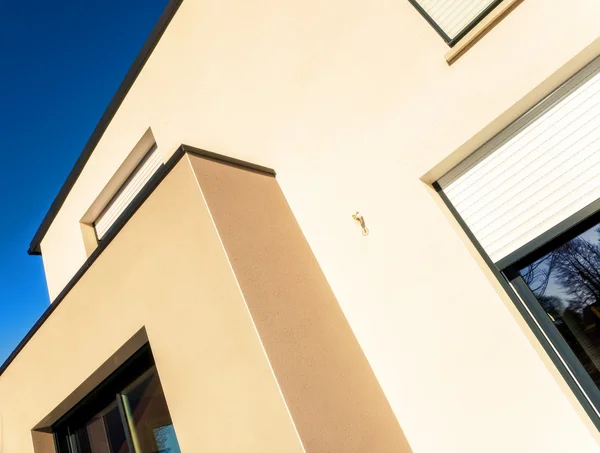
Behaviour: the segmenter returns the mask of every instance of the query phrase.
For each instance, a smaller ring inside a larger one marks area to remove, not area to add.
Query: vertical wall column
[[[304,447],[307,453],[411,452],[410,448],[391,408],[296,220],[273,174],[190,153],[190,161],[244,297]]]

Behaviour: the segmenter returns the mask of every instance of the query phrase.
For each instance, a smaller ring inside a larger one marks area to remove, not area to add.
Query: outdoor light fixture
[[[352,218],[357,221],[360,225],[362,229],[362,232],[363,236],[367,236],[369,234],[369,230],[367,227],[363,216],[357,211],[356,213],[352,215]]]

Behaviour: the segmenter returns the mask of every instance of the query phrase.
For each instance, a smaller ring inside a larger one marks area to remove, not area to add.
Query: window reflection
[[[543,308],[593,380],[600,388],[600,225],[596,226],[557,248],[542,258],[520,270],[521,275]]]
[[[123,405],[128,423],[133,445],[135,450],[141,452],[164,453],[180,453],[179,447],[162,388],[159,381],[155,368],[152,368],[122,392]]]
[[[181,453],[164,394],[150,349],[147,345],[139,351],[81,402],[65,419],[59,421],[52,429],[56,432],[56,439],[59,453]]]
[[[113,403],[87,423],[86,430],[89,447],[91,453],[130,453],[127,446],[126,437],[119,412],[116,402]]]

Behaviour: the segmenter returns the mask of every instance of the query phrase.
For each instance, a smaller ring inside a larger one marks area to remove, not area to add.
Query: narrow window
[[[597,58],[546,98],[438,181],[435,186],[518,306],[596,424],[600,427],[600,280],[600,58]]]
[[[94,222],[94,226],[98,240],[101,241],[110,229],[131,204],[135,197],[139,194],[162,164],[161,156],[156,145],[154,145],[107,205]]]
[[[500,3],[503,0],[409,0],[433,27],[444,39],[451,46],[459,40]]]
[[[100,385],[54,427],[58,453],[180,453],[179,445],[150,349],[147,345],[113,375]]]

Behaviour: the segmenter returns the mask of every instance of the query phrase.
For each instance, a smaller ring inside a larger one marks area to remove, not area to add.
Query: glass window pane
[[[101,417],[96,417],[89,422],[86,427],[90,449],[94,453],[111,453],[108,440],[108,437],[103,418]]]
[[[115,401],[95,416],[82,428],[77,432],[77,436],[80,453],[130,453],[128,447],[124,428],[116,402],[116,397]]]
[[[67,433],[62,431],[56,434],[58,443],[58,453],[70,453],[69,444],[69,438]]]
[[[107,434],[109,443],[111,448],[111,453],[129,453],[128,445],[126,440],[125,429],[123,425],[122,419],[115,401],[102,417]]]
[[[83,427],[76,430],[74,435],[71,436],[72,443],[71,443],[73,451],[77,453],[94,453],[90,448],[85,427]]]
[[[598,387],[600,387],[600,226],[597,225],[557,248],[542,258],[520,270],[521,275],[562,336]]]
[[[161,385],[155,367],[153,367],[122,392],[123,400],[123,405],[128,421],[133,444],[136,451],[147,453],[180,453],[180,449]]]

